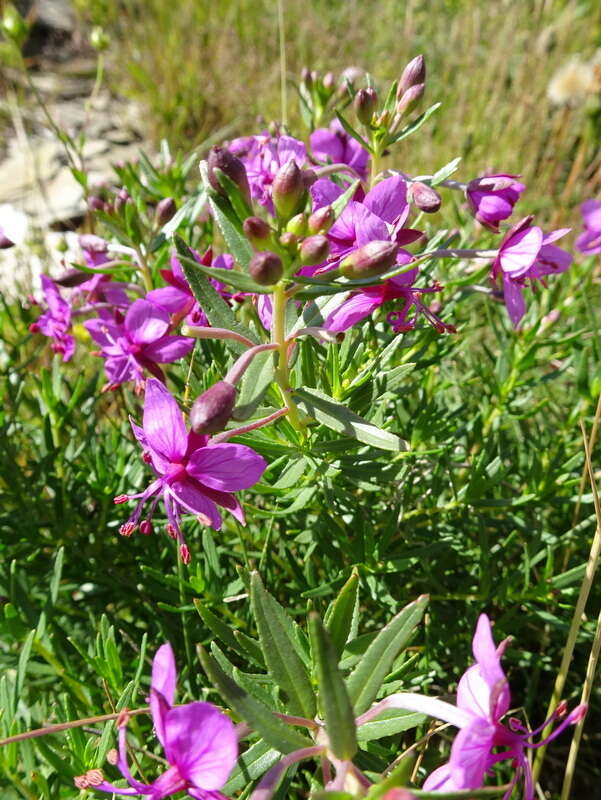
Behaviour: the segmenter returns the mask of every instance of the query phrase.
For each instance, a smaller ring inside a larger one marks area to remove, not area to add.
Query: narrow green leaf
[[[253,332],[244,325],[238,321],[233,311],[200,271],[188,263],[189,259],[194,260],[192,253],[184,241],[175,234],[174,241],[178,254],[184,257],[186,261],[182,263],[182,268],[196,299],[199,303],[212,325],[236,331],[257,344],[259,342]],[[226,340],[226,345],[237,353],[242,353],[246,349],[242,343],[232,340]]]
[[[55,605],[57,601],[60,582],[61,581],[64,557],[64,547],[60,547],[56,555],[54,562],[54,568],[50,586],[50,596],[51,604]]]
[[[239,644],[235,638],[232,630],[197,598],[193,598],[193,603],[199,615],[210,631],[222,641],[229,648],[241,655],[246,656],[244,649]]]
[[[207,195],[206,191],[203,187],[200,191],[190,196],[171,219],[162,227],[160,233],[167,237],[171,236],[182,224],[190,222],[197,218],[202,208],[207,203]]]
[[[267,389],[273,380],[274,372],[273,362],[274,358],[273,352],[265,351],[257,354],[247,369],[240,383],[236,405],[232,414],[232,419],[240,421],[245,420],[252,416],[261,402]]]
[[[355,569],[340,591],[335,599],[328,608],[324,618],[324,622],[339,659],[349,638],[353,621],[358,612],[358,599],[359,577],[357,570]]]
[[[254,572],[251,577],[251,603],[261,646],[269,672],[278,686],[286,693],[288,700],[287,707],[292,714],[299,714],[312,719],[316,711],[315,696],[306,667],[297,652],[294,640],[291,636],[289,630],[282,622],[281,615],[278,610],[279,604],[265,589],[258,573]]]
[[[357,715],[367,710],[375,699],[395,659],[408,640],[417,624],[421,621],[429,599],[427,595],[423,595],[403,609],[383,628],[379,632],[347,680],[347,687]]]
[[[229,251],[242,268],[246,270],[253,253],[252,247],[243,234],[241,223],[235,212],[226,199],[215,194],[209,187],[206,162],[201,162],[199,166],[204,185],[207,190],[211,210],[225,240]]]
[[[241,223],[252,214],[252,210],[237,184],[233,181],[219,168],[215,168],[214,173],[219,183],[226,193],[232,208]]]
[[[427,719],[426,715],[397,709],[391,709],[384,712],[375,719],[360,726],[357,730],[357,737],[359,742],[363,742],[375,740],[388,736],[395,735],[418,726]]]
[[[361,144],[361,146],[371,153],[372,152],[371,148],[369,144],[352,126],[343,116],[343,115],[336,111],[336,116],[346,132],[354,139]]]
[[[316,389],[305,389],[294,389],[294,398],[300,408],[313,418],[336,432],[355,438],[359,441],[381,449],[396,452],[409,450],[409,444],[395,434],[379,428],[372,424],[332,398]]]
[[[27,668],[36,633],[36,629],[30,631],[22,646],[18,661],[15,686],[14,703],[15,712],[23,690]]]
[[[255,743],[239,756],[236,766],[222,790],[228,796],[248,786],[250,782],[260,777],[281,758],[281,753],[262,740]]]
[[[334,214],[334,218],[338,219],[354,195],[357,189],[360,184],[360,180],[357,179],[351,183],[347,189],[331,204]]]
[[[403,128],[386,143],[388,144],[393,144],[415,133],[441,105],[441,103],[436,103],[430,107],[414,120]]]
[[[221,668],[212,656],[199,646],[197,650],[200,662],[208,677],[227,703],[237,715],[243,719],[262,736],[266,743],[273,747],[281,753],[288,753],[298,749],[312,746],[312,741],[281,721],[271,712],[269,708],[239,687]]]
[[[208,266],[199,263],[194,259],[188,259],[184,256],[180,256],[180,262],[187,260],[191,267],[199,270],[208,276],[242,291],[264,294],[270,294],[272,290],[270,287],[263,286],[255,282],[248,274],[235,269],[226,269]]]
[[[342,674],[338,667],[338,655],[334,645],[317,613],[310,613],[308,621],[308,627],[313,657],[318,681],[320,705],[324,716],[325,727],[329,742],[329,747],[334,755],[341,760],[351,760],[357,751],[356,728],[352,704],[348,694]]]
[[[234,636],[236,640],[244,650],[246,655],[253,659],[258,666],[266,668],[265,661],[262,651],[258,642],[240,631],[235,631]]]
[[[390,87],[384,103],[384,110],[388,111],[392,114],[396,106],[397,102],[396,93],[397,93],[398,81],[394,80]]]

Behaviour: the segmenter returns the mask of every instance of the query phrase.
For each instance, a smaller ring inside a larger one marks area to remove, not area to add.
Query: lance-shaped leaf
[[[336,598],[328,608],[324,618],[324,622],[338,657],[340,657],[350,636],[354,620],[358,612],[358,599],[359,577],[356,568],[338,593]]]
[[[353,127],[343,115],[336,111],[336,115],[340,123],[346,132],[367,150],[372,154],[372,149],[369,144]]]
[[[381,449],[396,452],[404,451],[409,449],[409,445],[395,434],[377,427],[332,398],[316,389],[301,388],[294,390],[294,399],[299,407],[314,419],[337,432],[355,438],[359,441]]]
[[[414,728],[424,722],[427,718],[425,714],[396,709],[390,709],[383,712],[376,718],[358,727],[357,732],[357,737],[360,742],[370,741],[397,734]]]
[[[198,613],[211,632],[225,644],[229,648],[240,655],[244,658],[248,655],[245,649],[240,645],[233,632],[228,626],[197,598],[193,598],[193,603]]]
[[[384,679],[390,670],[395,659],[408,640],[417,624],[421,621],[429,599],[427,595],[423,595],[403,609],[380,631],[350,675],[347,680],[347,688],[357,715],[367,710],[375,699]]]
[[[231,774],[229,779],[223,788],[223,792],[228,796],[247,787],[251,782],[262,775],[281,758],[281,754],[263,739],[255,743],[239,756],[236,766]]]
[[[416,132],[439,107],[440,107],[441,103],[436,103],[430,107],[420,115],[413,121],[404,127],[397,133],[387,140],[387,145],[397,142],[407,137]]]
[[[251,603],[257,627],[260,642],[268,670],[275,682],[287,695],[287,710],[292,714],[299,714],[312,719],[316,712],[315,694],[312,688],[308,671],[297,650],[298,645],[290,631],[290,627],[283,624],[280,605],[265,589],[258,573],[254,572],[251,577]]]
[[[225,199],[218,196],[210,187],[208,179],[206,162],[201,162],[199,166],[203,181],[209,196],[209,204],[214,217],[222,233],[230,252],[243,269],[247,269],[253,251],[249,241],[245,238],[242,228],[242,224],[233,208]]]
[[[225,328],[236,332],[258,344],[257,337],[249,328],[238,321],[232,310],[221,296],[197,267],[193,254],[181,237],[175,235],[174,242],[178,253],[182,258],[182,268],[194,295],[212,325],[216,327]],[[226,340],[226,345],[239,354],[246,349],[240,342],[233,340]],[[194,262],[195,267],[189,262]]]
[[[232,208],[241,224],[252,213],[252,208],[236,183],[229,178],[224,172],[216,166],[213,171],[219,183],[226,193]],[[217,201],[221,201],[221,197],[210,191],[209,196],[216,199]]]
[[[240,291],[263,294],[269,294],[271,290],[257,283],[252,278],[249,274],[233,269],[227,269],[209,266],[199,263],[194,259],[190,260],[180,255],[180,262],[187,261],[190,266],[202,272],[209,277],[231,286]]]
[[[349,186],[331,205],[334,215],[334,219],[337,220],[355,194],[361,181],[357,179],[350,184]]]
[[[265,742],[276,749],[281,753],[288,753],[298,749],[311,746],[312,742],[275,716],[268,707],[250,695],[235,683],[203,648],[199,646],[197,650],[200,662],[209,679],[235,713],[243,719],[256,731],[261,735]]]
[[[273,352],[267,351],[257,353],[244,374],[239,387],[236,405],[232,413],[232,419],[240,421],[245,420],[252,416],[264,397],[266,391],[273,379],[274,371],[273,363],[274,357]]]
[[[309,634],[318,682],[319,699],[329,743],[329,748],[336,757],[342,760],[351,760],[357,751],[357,737],[353,709],[342,674],[338,667],[338,657],[334,645],[317,613],[310,613],[308,622]]]

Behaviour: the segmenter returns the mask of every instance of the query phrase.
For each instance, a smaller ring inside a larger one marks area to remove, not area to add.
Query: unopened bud
[[[307,231],[307,214],[303,212],[296,215],[290,219],[286,226],[286,231],[294,234],[297,236],[302,237],[306,235]]]
[[[236,398],[236,391],[233,385],[223,380],[216,383],[196,399],[190,411],[190,424],[193,431],[198,434],[212,434],[223,430],[230,418],[233,410]]]
[[[118,193],[115,199],[114,203],[114,207],[115,211],[119,212],[127,203],[131,202],[131,197],[126,189],[122,188]]]
[[[335,214],[332,206],[328,205],[319,209],[309,216],[307,227],[310,233],[312,234],[328,232],[335,220]]]
[[[425,88],[425,84],[421,83],[413,86],[408,89],[399,100],[396,109],[397,113],[402,113],[408,110],[416,104],[420,100],[424,93]]]
[[[390,123],[392,118],[391,114],[389,110],[385,109],[377,116],[376,120],[376,124],[382,127],[387,127]]]
[[[441,203],[441,198],[438,192],[431,187],[421,182],[413,182],[409,188],[409,199],[417,208],[426,213],[435,213],[440,209]]]
[[[289,219],[302,210],[306,199],[306,189],[302,172],[295,160],[291,158],[276,174],[272,186],[272,197],[275,208],[279,216],[284,219]]]
[[[303,266],[312,266],[324,262],[329,254],[329,242],[325,235],[320,234],[316,234],[305,239],[302,243],[300,249],[300,261]]]
[[[237,185],[245,199],[250,203],[250,189],[247,175],[245,167],[241,160],[226,148],[220,147],[212,147],[208,155],[208,176],[211,187],[218,193],[224,196],[228,196],[225,188],[221,186],[218,177],[215,173],[215,169],[219,169],[225,175],[235,184]]]
[[[356,93],[353,102],[354,109],[358,120],[365,125],[369,125],[371,121],[373,114],[376,109],[378,100],[377,93],[372,87],[361,89]]]
[[[301,71],[301,80],[309,90],[312,88],[313,82],[311,71],[307,67],[303,67]]]
[[[161,226],[164,225],[171,220],[177,211],[177,207],[174,199],[170,197],[165,197],[157,205],[155,211],[155,217],[157,224]]]
[[[80,270],[73,268],[67,270],[60,276],[54,279],[54,282],[59,285],[66,288],[72,288],[82,284],[90,279],[90,275]]]
[[[344,69],[341,76],[341,81],[343,85],[353,88],[359,83],[364,80],[366,74],[364,69],[355,66],[351,66]]]
[[[0,227],[0,249],[7,249],[16,245],[4,232]]]
[[[267,251],[255,253],[251,259],[249,265],[249,273],[254,280],[259,284],[265,286],[275,284],[281,279],[283,272],[283,267],[281,259],[277,254]]]
[[[356,250],[344,259],[339,266],[340,273],[346,277],[353,279],[373,277],[384,273],[394,265],[398,249],[398,244],[388,241],[376,241],[371,242]]]
[[[327,91],[331,91],[335,88],[336,82],[335,75],[330,71],[324,75],[323,82],[323,86]]]
[[[252,216],[254,217],[248,217],[243,223],[243,230],[245,235],[254,247],[262,247],[269,241],[272,231],[268,223],[260,217]]]
[[[107,204],[100,197],[92,195],[92,196],[88,197],[87,204],[90,211],[104,210]]]
[[[414,86],[420,84],[425,84],[426,74],[425,58],[420,54],[410,61],[404,69],[399,81],[397,91],[397,100],[400,100],[402,95],[409,89]]]
[[[318,176],[314,169],[306,168],[301,171],[304,187],[308,189],[318,180]]]
[[[285,231],[279,238],[280,243],[287,251],[291,252],[295,251],[298,245],[298,237],[296,234],[289,231]]]
[[[95,51],[101,52],[107,49],[110,44],[110,39],[104,28],[97,26],[92,29],[90,36],[90,44]]]

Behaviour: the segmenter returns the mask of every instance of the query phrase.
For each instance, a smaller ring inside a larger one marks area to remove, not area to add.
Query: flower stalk
[[[275,286],[273,294],[272,344],[277,345],[277,364],[274,377],[279,387],[284,402],[288,411],[288,420],[297,431],[302,433],[304,427],[300,419],[299,411],[292,397],[292,388],[289,382],[288,351],[288,344],[286,340],[285,323],[285,315],[287,300],[286,292],[283,285],[280,283]]]

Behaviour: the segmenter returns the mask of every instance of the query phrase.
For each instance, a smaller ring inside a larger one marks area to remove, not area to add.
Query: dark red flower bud
[[[419,209],[427,213],[434,213],[438,211],[441,205],[441,198],[438,192],[431,187],[421,182],[414,182],[410,184],[408,195],[410,201]]]
[[[243,230],[245,235],[254,247],[262,247],[269,241],[272,231],[268,223],[260,217],[253,216],[246,219],[243,224]]]
[[[198,434],[211,434],[221,431],[230,419],[236,401],[236,391],[233,385],[223,380],[216,383],[196,399],[190,411],[190,424],[193,431]]]
[[[359,90],[354,97],[353,104],[356,115],[358,119],[362,124],[366,125],[370,124],[373,114],[377,107],[378,98],[375,90],[372,87]]]
[[[7,249],[16,245],[4,232],[0,227],[0,249]]]
[[[335,220],[335,215],[332,206],[328,205],[329,206],[324,206],[313,213],[308,220],[308,231],[313,234],[327,232],[333,224]]]
[[[281,259],[277,254],[267,251],[255,253],[251,259],[249,265],[249,273],[254,280],[259,284],[265,286],[275,284],[281,279],[283,272],[283,267]]]
[[[404,69],[398,84],[397,95],[397,100],[400,100],[402,95],[409,89],[414,86],[420,84],[425,84],[426,74],[425,58],[420,54],[410,61]]]
[[[161,226],[164,225],[171,220],[177,211],[177,207],[175,201],[170,197],[165,197],[157,205],[155,211],[155,217],[157,224]]]
[[[241,160],[227,149],[222,147],[212,147],[208,155],[208,176],[211,187],[218,193],[227,197],[227,192],[221,185],[214,169],[218,169],[226,175],[231,181],[237,185],[245,199],[250,203],[250,189],[247,175],[245,167]]]
[[[346,277],[352,279],[367,278],[379,275],[385,272],[394,265],[399,245],[389,241],[379,241],[375,240],[354,251],[341,262],[339,266],[340,273]]]
[[[128,191],[123,188],[118,193],[114,201],[114,207],[115,211],[119,212],[124,207],[126,203],[132,202],[131,197]]]
[[[320,234],[316,234],[305,239],[302,243],[300,249],[300,261],[303,266],[312,266],[324,262],[329,254],[329,242],[326,236]]]
[[[302,171],[292,157],[286,164],[279,169],[275,176],[272,186],[272,197],[275,208],[280,217],[287,220],[302,210],[306,200],[307,192]]]

